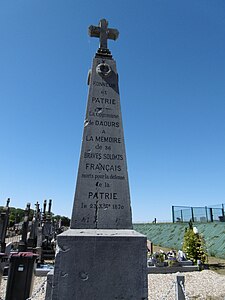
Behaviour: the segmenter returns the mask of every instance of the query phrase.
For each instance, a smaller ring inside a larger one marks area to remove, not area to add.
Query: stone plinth
[[[129,230],[71,229],[58,236],[58,252],[56,257],[55,272],[53,284],[53,293],[52,300],[66,299],[67,300],[82,300],[86,299],[93,300],[123,300],[147,300],[147,281],[146,266],[147,262],[146,255],[146,237],[133,230]]]

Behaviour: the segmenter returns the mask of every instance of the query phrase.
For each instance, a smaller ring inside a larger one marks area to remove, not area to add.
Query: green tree
[[[201,236],[198,232],[194,232],[194,231],[191,225],[190,228],[186,230],[185,234],[184,235],[183,245],[182,249],[185,253],[188,259],[189,259],[197,263],[198,260],[201,260],[202,263],[205,263],[207,259],[207,253],[206,248],[205,241],[202,235]]]
[[[64,216],[56,215],[55,217],[54,215],[54,220],[55,218],[58,222],[61,218],[61,225],[67,227],[71,226],[70,225],[70,219],[68,217]]]
[[[11,227],[16,223],[18,223],[23,222],[25,214],[25,210],[20,208],[18,208],[10,207],[9,220],[9,227]],[[29,216],[29,220],[31,221],[33,216],[34,211],[31,208]]]

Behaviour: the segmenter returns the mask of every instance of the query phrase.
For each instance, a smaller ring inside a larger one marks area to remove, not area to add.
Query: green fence
[[[178,222],[189,222],[191,219],[193,223],[198,222],[212,222],[216,221],[225,222],[224,204],[220,204],[222,205],[216,205],[213,207],[206,207],[208,206],[202,207],[197,207],[177,206],[172,206],[172,219],[173,223]]]
[[[188,228],[188,223],[155,223],[157,224],[149,223],[145,223],[141,224],[133,224],[134,229],[139,232],[146,235],[148,240],[152,240],[153,244],[165,247],[177,249],[177,250],[182,248],[183,236],[184,236],[185,228]],[[221,222],[216,222],[214,223],[204,223],[194,224],[198,229],[199,233],[203,235],[206,242],[207,249],[210,256],[214,256],[225,259],[225,223]]]

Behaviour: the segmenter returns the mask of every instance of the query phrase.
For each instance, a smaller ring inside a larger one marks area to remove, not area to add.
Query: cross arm
[[[89,25],[88,32],[88,33],[90,37],[100,37],[100,32],[99,27],[91,25],[90,27]]]
[[[108,34],[108,38],[114,40],[116,40],[117,39],[119,35],[119,31],[116,29],[109,29]]]

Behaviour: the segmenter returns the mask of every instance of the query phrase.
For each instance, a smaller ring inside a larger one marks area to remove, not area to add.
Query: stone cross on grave
[[[108,23],[106,19],[101,19],[99,23],[99,26],[92,26],[94,25],[89,26],[88,32],[91,37],[98,37],[100,40],[100,45],[97,53],[101,55],[111,56],[111,54],[108,48],[107,44],[107,40],[110,39],[115,40],[117,39],[119,35],[119,31],[116,29],[108,28]]]

